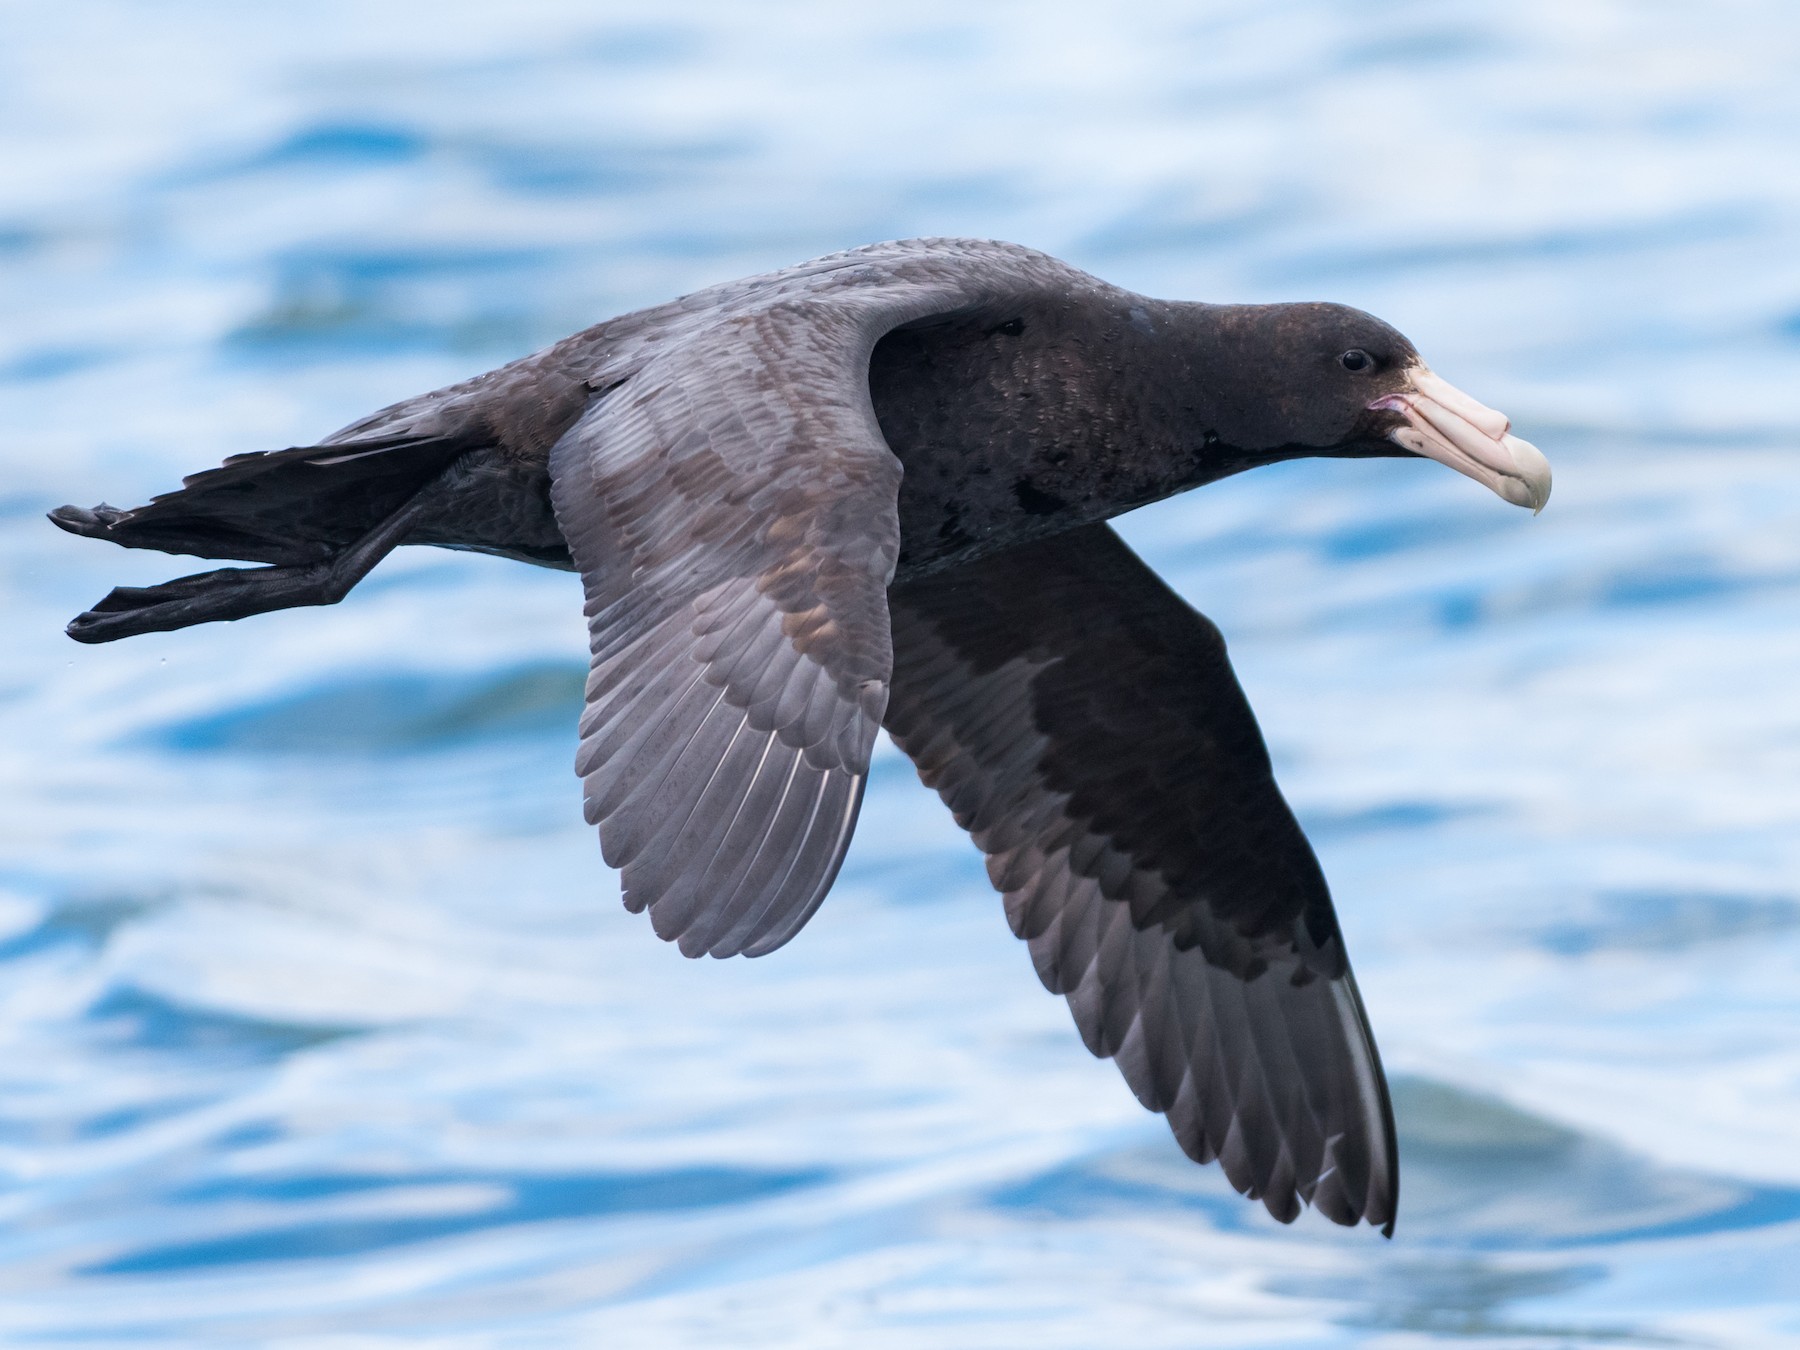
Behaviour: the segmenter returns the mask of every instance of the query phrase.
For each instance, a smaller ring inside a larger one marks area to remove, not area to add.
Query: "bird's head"
[[[1485,485],[1509,502],[1541,511],[1551,492],[1551,469],[1546,459],[1534,445],[1511,434],[1509,420],[1435,374],[1405,337],[1389,325],[1362,311],[1335,304],[1289,304],[1253,307],[1274,366],[1278,405],[1289,443],[1311,448],[1310,453],[1347,457],[1410,454],[1436,460]]]

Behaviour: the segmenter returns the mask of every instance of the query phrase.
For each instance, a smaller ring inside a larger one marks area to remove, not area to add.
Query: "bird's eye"
[[[1361,372],[1372,369],[1376,364],[1374,358],[1364,350],[1352,348],[1342,353],[1338,359],[1340,364],[1347,370],[1353,372]]]

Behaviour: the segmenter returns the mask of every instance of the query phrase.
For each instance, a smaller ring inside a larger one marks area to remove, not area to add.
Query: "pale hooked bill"
[[[1541,511],[1550,496],[1552,477],[1548,461],[1534,445],[1509,433],[1510,421],[1421,365],[1409,371],[1410,390],[1376,399],[1370,407],[1400,412],[1409,423],[1389,433],[1389,438],[1409,451],[1444,464],[1484,484],[1510,503]]]

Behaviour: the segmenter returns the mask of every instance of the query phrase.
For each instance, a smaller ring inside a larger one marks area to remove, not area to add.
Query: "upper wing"
[[[988,857],[988,870],[1048,989],[1065,994],[1089,1049],[1115,1059],[1143,1105],[1166,1114],[1180,1144],[1198,1162],[1218,1158],[1231,1182],[1287,1222],[1306,1200],[1340,1224],[1366,1220],[1391,1232],[1399,1182],[1387,1089],[1319,866],[1274,782],[1266,750],[1215,627],[1172,593],[1105,525],[1094,525],[894,588],[891,597],[896,662],[886,726]]]
[[[1030,283],[1035,254],[1011,277],[991,259],[918,246],[885,246],[703,294],[620,329],[617,352],[598,351],[595,384],[608,390],[552,450],[553,507],[585,583],[593,660],[577,764],[608,863],[621,868],[628,907],[651,910],[656,931],[690,955],[764,954],[788,940],[811,915],[835,876],[857,815],[873,739],[887,701],[892,658],[886,592],[898,552],[897,496],[902,471],[877,426],[867,381],[874,342],[898,325],[936,313],[979,307],[997,291]]]

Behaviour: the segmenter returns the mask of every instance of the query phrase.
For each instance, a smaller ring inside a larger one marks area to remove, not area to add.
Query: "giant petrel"
[[[592,656],[576,764],[607,863],[622,870],[625,903],[689,955],[768,954],[797,934],[829,889],[852,837],[877,727],[884,726],[973,837],[1047,988],[1066,996],[1089,1050],[1115,1059],[1142,1104],[1165,1114],[1182,1147],[1287,1222],[1308,1202],[1338,1223],[1393,1227],[1399,1177],[1387,1090],[1320,867],[1274,782],[1266,749],[1213,625],[1164,586],[1104,523],[1110,516],[1255,466],[1300,457],[1424,456],[1452,466],[1516,504],[1541,509],[1551,489],[1548,463],[1498,415],[1433,374],[1404,336],[1370,315],[1334,304],[1224,305],[1154,300],[1113,287],[1035,250],[986,240],[926,239],[874,245],[710,289],[603,323],[480,377],[392,405],[310,446],[238,456],[135,510],[60,508],[50,518],[66,530],[132,547],[265,564],[113,591],[68,627],[84,643],[338,600],[401,543],[479,550],[582,574]]]

